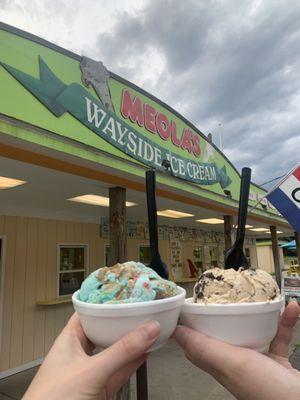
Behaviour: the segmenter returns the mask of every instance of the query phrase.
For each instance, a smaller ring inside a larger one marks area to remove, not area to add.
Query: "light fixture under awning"
[[[16,179],[7,177],[4,177],[0,176],[0,189],[8,189],[16,187],[24,184],[28,182],[25,181]]]
[[[78,196],[73,198],[67,199],[70,201],[81,203],[106,207],[109,207],[109,198],[107,197],[96,195],[91,194],[87,194],[87,195]],[[126,206],[129,207],[137,205],[136,203],[126,201]]]
[[[197,222],[209,224],[222,224],[225,222],[221,219],[217,218],[208,218],[206,219],[200,219],[196,220]]]
[[[195,216],[192,214],[186,213],[174,210],[167,210],[169,209],[165,210],[157,211],[157,215],[160,216],[171,218],[182,218]]]
[[[250,231],[261,232],[266,232],[269,230],[265,228],[253,228],[249,230],[252,230]]]

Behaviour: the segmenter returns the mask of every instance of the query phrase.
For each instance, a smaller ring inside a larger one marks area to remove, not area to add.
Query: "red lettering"
[[[158,112],[152,105],[145,103],[143,104],[139,95],[133,96],[128,89],[124,89],[122,93],[121,106],[120,112],[125,119],[130,119],[131,122],[135,123],[153,133],[158,133],[161,139],[165,141],[170,139],[175,147],[180,147],[184,150],[194,154],[196,158],[201,155],[200,136],[194,133],[188,128],[183,129],[181,138],[178,137],[176,121],[168,119],[167,115],[162,112]]]
[[[199,157],[201,153],[200,142],[200,137],[196,134],[194,134],[193,137],[193,152],[196,157]]]
[[[174,121],[172,121],[171,130],[171,138],[172,142],[175,146],[180,147],[181,143],[180,139],[177,136],[177,129],[176,122]]]
[[[139,96],[137,96],[132,100],[130,93],[128,90],[123,90],[122,97],[121,108],[121,112],[124,118],[129,118],[133,123],[137,122],[142,127],[144,123],[143,118],[142,104],[141,100]]]
[[[192,151],[192,139],[193,135],[191,131],[188,129],[184,129],[182,136],[181,147],[181,148],[187,150],[190,154]]]
[[[145,105],[144,103],[144,110],[145,128],[149,131],[155,133],[157,132],[155,122],[156,110],[150,105],[146,103]]]
[[[167,140],[170,137],[171,133],[171,126],[170,122],[167,117],[164,113],[158,113],[156,117],[156,125],[159,135],[163,140]]]

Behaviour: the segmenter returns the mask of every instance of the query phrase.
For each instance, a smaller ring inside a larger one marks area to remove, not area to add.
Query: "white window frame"
[[[56,292],[57,298],[61,298],[70,297],[71,295],[69,294],[65,295],[61,295],[59,294],[60,284],[60,274],[63,273],[80,272],[84,272],[84,280],[87,275],[89,267],[88,268],[89,262],[89,245],[86,243],[61,243],[57,244],[57,290]],[[65,271],[61,271],[60,268],[60,249],[65,247],[73,248],[84,247],[85,249],[85,256],[84,269]]]

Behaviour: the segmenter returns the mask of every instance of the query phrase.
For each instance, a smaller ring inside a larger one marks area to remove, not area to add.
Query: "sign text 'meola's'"
[[[170,140],[173,145],[195,155],[197,157],[199,157],[201,153],[200,144],[200,136],[192,131],[188,128],[183,128],[181,136],[178,135],[176,121],[169,119],[165,113],[157,110],[151,105],[147,103],[143,104],[141,98],[137,94],[134,98],[127,89],[124,89],[122,93],[121,108],[121,113],[123,117],[130,120],[131,122],[136,123],[141,127],[145,127],[150,132],[154,134],[158,134],[161,139],[165,141]]]
[[[184,178],[188,178],[194,181],[201,181],[206,184],[210,184],[217,181],[217,175],[214,164],[208,165],[200,164],[173,154],[162,147],[148,140],[136,131],[129,129],[113,116],[109,116],[107,112],[96,104],[86,97],[87,121],[103,134],[108,140],[127,154],[142,162],[153,166],[160,169],[162,168],[162,162],[164,158],[170,161],[172,174]]]

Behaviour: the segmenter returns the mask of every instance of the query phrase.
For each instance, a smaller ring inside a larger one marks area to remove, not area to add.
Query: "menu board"
[[[136,225],[137,237],[139,239],[144,239],[145,237],[145,224],[142,222],[138,221]]]
[[[203,247],[198,246],[194,246],[193,252],[194,260],[197,261],[201,261],[202,263],[203,259]]]
[[[174,265],[178,265],[181,261],[181,249],[179,248],[171,248],[171,264]]]
[[[100,236],[104,238],[107,238],[109,235],[109,219],[106,217],[100,217]]]
[[[181,256],[180,241],[178,240],[172,240],[174,241],[170,241],[170,253],[171,265],[176,266],[180,266],[181,262]]]

